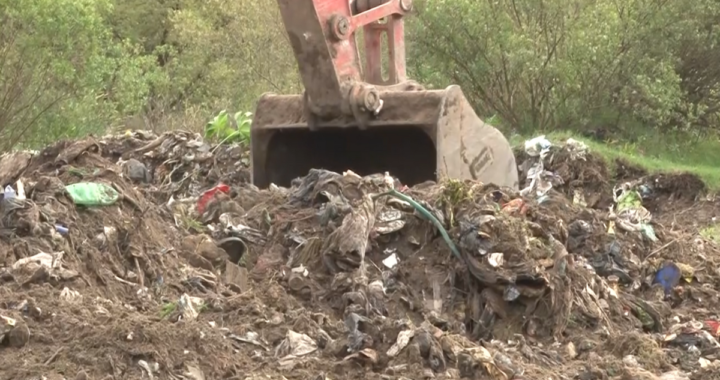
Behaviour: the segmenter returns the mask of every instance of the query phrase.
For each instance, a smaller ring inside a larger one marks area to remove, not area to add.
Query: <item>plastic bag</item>
[[[221,183],[216,186],[204,192],[198,201],[196,207],[199,214],[202,215],[204,212],[208,202],[212,199],[217,192],[222,192],[226,194],[230,194],[230,187],[222,183]]]
[[[534,157],[539,157],[543,160],[548,153],[553,144],[547,139],[546,139],[545,135],[541,135],[530,140],[525,140],[525,151],[529,156]]]
[[[95,206],[112,205],[118,200],[120,195],[115,189],[108,185],[102,183],[84,182],[66,186],[66,189],[72,198],[75,204],[87,206]]]

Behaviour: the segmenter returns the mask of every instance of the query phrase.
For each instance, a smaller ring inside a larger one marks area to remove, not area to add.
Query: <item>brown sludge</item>
[[[558,147],[545,160],[545,168],[561,179],[543,198],[470,182],[427,183],[403,190],[442,222],[458,249],[458,258],[430,222],[405,202],[389,196],[378,197],[371,208],[366,197],[387,191],[395,182],[383,174],[366,177],[313,170],[289,188],[259,190],[248,183],[247,153],[239,146],[212,146],[193,133],[134,134],[56,143],[33,156],[19,152],[0,157],[1,185],[23,185],[27,200],[3,204],[0,231],[0,379],[422,379],[720,379],[718,331],[720,248],[698,232],[712,225],[720,203],[705,197],[703,183],[689,175],[650,175],[619,162],[613,174],[591,151],[582,159]],[[619,212],[610,212],[615,185],[631,180],[648,192],[643,204],[651,214],[656,242],[642,232],[619,229]],[[115,187],[122,197],[110,206],[86,207],[76,205],[63,187],[77,182],[101,182]],[[669,261],[682,271],[682,278],[666,295],[652,280],[658,268]],[[196,197],[221,182],[230,186],[230,194],[215,193],[202,215],[195,215]],[[518,151],[518,164],[528,158]],[[356,252],[367,244],[367,254]]]

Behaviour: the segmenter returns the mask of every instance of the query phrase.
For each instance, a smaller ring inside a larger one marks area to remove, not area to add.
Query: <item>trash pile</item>
[[[605,163],[580,142],[570,140],[557,147],[542,137],[528,141],[518,155],[522,181],[520,192],[471,181],[452,180],[404,188],[389,172],[367,176],[314,169],[287,188],[257,189],[249,183],[246,153],[241,146],[208,144],[195,134],[176,131],[159,135],[138,131],[126,135],[61,142],[38,152],[16,152],[0,156],[0,181],[4,189],[0,212],[0,378],[17,379],[467,379],[720,379],[719,248],[698,231],[712,226],[716,201],[698,199],[705,188],[689,175],[611,175]]]

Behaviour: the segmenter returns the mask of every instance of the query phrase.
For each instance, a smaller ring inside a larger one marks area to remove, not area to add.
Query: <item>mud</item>
[[[240,146],[211,146],[192,133],[174,132],[159,136],[138,132],[128,135],[60,142],[34,155],[20,152],[0,158],[1,185],[22,183],[27,200],[16,204],[3,201],[0,256],[0,379],[421,379],[719,379],[718,326],[720,248],[698,233],[712,224],[719,208],[699,179],[685,174],[648,175],[629,166],[611,175],[604,162],[590,152],[581,162],[560,148],[544,164],[564,181],[545,198],[521,197],[514,191],[471,182],[428,183],[399,190],[419,203],[447,229],[449,244],[421,212],[385,193],[397,182],[382,175],[359,177],[315,170],[289,188],[259,190],[248,183],[247,152]],[[609,210],[616,184],[631,181],[649,188],[641,204],[651,213],[656,242],[644,234],[611,227],[621,219]],[[76,206],[63,186],[84,181],[112,184],[122,196],[114,205],[100,207]],[[220,182],[231,189],[211,195],[202,215],[196,212],[197,198]],[[655,277],[659,268],[677,268],[678,276]],[[573,201],[577,189],[583,192],[586,206]],[[387,264],[391,255],[399,261],[391,269]]]

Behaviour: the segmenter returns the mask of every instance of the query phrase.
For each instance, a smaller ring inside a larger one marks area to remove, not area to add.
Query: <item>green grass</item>
[[[712,225],[705,228],[704,228],[700,231],[700,235],[704,238],[708,240],[710,240],[716,243],[720,243],[720,227],[717,225]]]
[[[160,315],[161,319],[163,319],[167,317],[171,314],[176,310],[177,310],[177,303],[175,302],[167,302],[169,303],[164,303],[160,311]]]
[[[666,172],[687,172],[696,174],[703,180],[711,191],[715,192],[720,190],[720,141],[715,137],[692,140],[676,136],[643,136],[632,143],[618,141],[600,142],[581,137],[569,132],[553,132],[545,134],[548,139],[555,144],[560,144],[570,137],[586,143],[591,151],[599,154],[605,158],[611,166],[614,160],[619,158],[643,168],[652,173]],[[527,139],[535,136],[528,137],[516,135],[511,137],[510,140],[513,146],[521,144]]]

